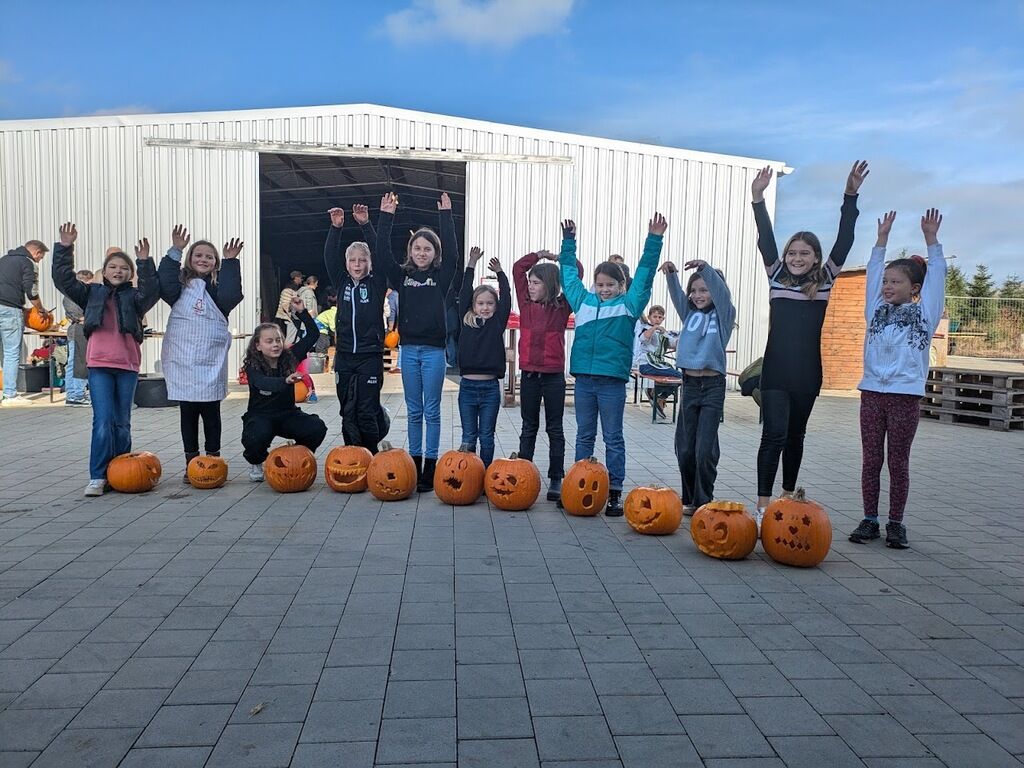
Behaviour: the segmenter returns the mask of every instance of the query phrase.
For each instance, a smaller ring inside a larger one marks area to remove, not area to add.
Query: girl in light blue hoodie
[[[687,282],[685,296],[681,288],[677,270],[673,262],[665,262],[661,268],[668,281],[669,296],[682,321],[675,362],[683,375],[683,394],[682,415],[676,424],[675,449],[681,477],[684,514],[690,517],[698,507],[713,500],[720,453],[718,431],[724,408],[726,361],[726,348],[734,326],[736,312],[723,273],[700,259],[684,263],[684,269],[696,269]]]

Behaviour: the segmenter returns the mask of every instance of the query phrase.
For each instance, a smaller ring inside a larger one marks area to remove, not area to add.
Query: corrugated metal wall
[[[247,242],[242,255],[246,299],[229,320],[232,328],[249,332],[258,320],[259,241],[257,152],[234,150],[198,151],[144,146],[146,137],[240,141],[263,141],[441,150],[471,152],[571,156],[573,165],[473,162],[467,164],[466,245],[478,245],[508,266],[522,254],[542,247],[558,252],[561,217],[577,220],[581,259],[588,270],[612,253],[620,253],[635,270],[651,213],[659,209],[670,221],[664,256],[680,265],[688,259],[703,258],[724,270],[739,310],[730,367],[741,368],[762,353],[767,333],[767,295],[749,203],[749,183],[762,161],[610,141],[364,105],[306,109],[0,122],[0,243],[7,249],[32,238],[54,240],[59,222],[71,219],[79,225],[78,262],[97,268],[108,245],[130,248],[139,237],[148,235],[157,258],[167,249],[173,224],[184,221],[194,235],[220,243],[237,234]],[[59,296],[49,279],[49,257],[42,264],[41,294],[47,306],[60,306]],[[669,325],[677,323],[662,276],[657,276],[652,301],[669,308]],[[159,343],[150,339],[144,347],[144,370],[153,370],[159,357]],[[149,324],[162,330],[168,308],[161,304],[150,313]],[[236,343],[231,368],[239,367],[244,344]]]

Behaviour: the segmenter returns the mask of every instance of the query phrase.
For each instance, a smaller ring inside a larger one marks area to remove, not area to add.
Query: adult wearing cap
[[[50,249],[40,240],[30,240],[23,245],[10,251],[0,259],[0,338],[3,348],[3,390],[2,405],[14,405],[28,403],[27,399],[17,394],[17,384],[24,327],[24,305],[26,298],[39,311],[45,313],[37,288],[38,280],[36,265]]]

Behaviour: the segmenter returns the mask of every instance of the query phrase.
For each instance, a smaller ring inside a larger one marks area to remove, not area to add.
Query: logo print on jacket
[[[205,300],[202,298],[198,298],[195,302],[193,306],[193,313],[196,315],[201,315],[205,314]]]
[[[919,304],[911,303],[893,306],[889,304],[883,303],[876,309],[868,329],[870,336],[874,337],[882,333],[891,326],[898,332],[905,329],[908,346],[915,349],[922,350],[928,346],[930,339],[930,334]]]

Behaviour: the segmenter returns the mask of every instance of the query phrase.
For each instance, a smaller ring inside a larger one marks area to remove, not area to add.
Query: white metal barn
[[[784,163],[548,131],[378,106],[361,104],[304,108],[0,121],[0,243],[6,250],[30,239],[56,240],[58,224],[69,219],[78,224],[77,266],[97,268],[108,245],[126,249],[147,235],[158,259],[170,244],[171,227],[183,222],[194,236],[221,244],[234,235],[245,239],[242,256],[245,299],[228,320],[236,332],[250,332],[262,316],[273,317],[281,284],[293,268],[327,281],[321,248],[329,225],[326,208],[366,202],[374,221],[382,193],[392,189],[401,196],[395,246],[404,248],[404,232],[422,224],[437,226],[436,201],[441,189],[452,195],[461,247],[477,245],[501,259],[507,271],[520,255],[543,248],[558,252],[562,217],[577,221],[580,258],[589,274],[596,263],[617,252],[634,271],[652,211],[661,210],[670,221],[663,258],[677,263],[700,257],[725,270],[739,313],[728,366],[737,371],[763,352],[767,331],[767,291],[749,201],[749,185],[757,169],[769,164],[782,171]],[[40,267],[41,295],[46,306],[61,306],[49,274],[49,255]],[[678,324],[662,275],[656,278],[652,302],[668,307],[668,325]],[[143,371],[158,371],[159,341],[149,339],[143,348]],[[161,302],[148,316],[149,326],[161,331],[169,308]],[[245,343],[235,342],[231,370],[239,368]],[[350,214],[345,221],[352,240],[361,239]],[[769,212],[774,213],[774,184],[768,191]]]

